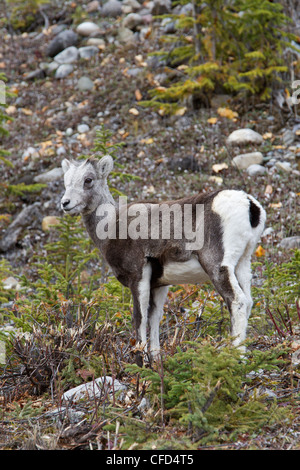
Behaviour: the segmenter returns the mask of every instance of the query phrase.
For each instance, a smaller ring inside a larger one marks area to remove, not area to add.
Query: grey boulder
[[[68,47],[77,45],[78,39],[78,35],[73,31],[68,29],[68,30],[61,31],[56,37],[52,39],[47,48],[46,53],[49,57],[53,57],[55,56]]]

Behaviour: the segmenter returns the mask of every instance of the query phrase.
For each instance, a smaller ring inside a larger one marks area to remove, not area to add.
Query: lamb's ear
[[[71,163],[69,160],[65,159],[64,159],[61,164],[64,174],[69,170]]]
[[[103,178],[107,178],[108,174],[112,171],[113,167],[113,158],[109,155],[105,155],[97,164],[97,170],[99,177]]]

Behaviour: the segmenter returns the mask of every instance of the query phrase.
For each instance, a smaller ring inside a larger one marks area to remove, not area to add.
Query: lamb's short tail
[[[249,216],[251,227],[254,228],[259,227],[257,226],[262,225],[262,230],[265,224],[266,214],[264,210],[261,206],[255,199],[250,196],[248,196],[249,202]]]

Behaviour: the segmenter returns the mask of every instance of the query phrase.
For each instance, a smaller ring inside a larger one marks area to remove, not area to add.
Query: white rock
[[[80,134],[88,132],[90,128],[89,127],[87,124],[81,124],[77,126],[77,130]]]
[[[290,162],[286,162],[286,161],[283,162],[277,161],[275,165],[277,169],[287,172],[291,172],[292,171],[291,164]]]
[[[265,229],[262,235],[262,237],[264,237],[268,236],[274,232],[274,229],[271,227],[269,227]]]
[[[81,47],[78,49],[80,58],[87,59],[89,59],[97,54],[99,51],[98,47],[91,45],[89,46]]]
[[[34,178],[34,182],[39,183],[46,183],[56,181],[60,181],[63,176],[63,172],[62,168],[58,167],[56,168],[54,168],[51,170],[42,174],[38,175]]]
[[[137,407],[137,408],[143,415],[150,407],[150,403],[148,399],[144,397],[143,397],[140,403]]]
[[[250,152],[252,153],[240,154],[233,158],[233,162],[236,166],[237,168],[242,169],[246,169],[251,165],[255,164],[259,165],[261,164],[263,160],[263,156],[261,152]]]
[[[57,63],[62,64],[70,64],[76,61],[78,58],[79,53],[77,48],[75,46],[71,46],[65,49],[54,57],[54,59]]]
[[[76,29],[76,32],[81,35],[84,36],[88,37],[89,36],[92,34],[98,34],[100,31],[100,29],[98,25],[92,22],[88,21],[87,21],[78,25]]]
[[[73,65],[71,64],[63,64],[59,66],[55,73],[55,78],[58,79],[62,79],[66,77],[72,73],[74,69]]]
[[[13,289],[18,290],[22,289],[20,283],[13,277],[11,276],[3,280],[2,281],[3,286],[5,290]]]
[[[237,145],[256,144],[260,144],[263,142],[263,138],[260,134],[255,131],[251,130],[253,129],[243,128],[245,129],[239,129],[232,132],[227,139],[227,143],[233,145]]]
[[[249,176],[264,175],[267,171],[266,167],[263,166],[258,164],[251,164],[246,170],[249,175]]]
[[[99,46],[101,48],[105,47],[105,40],[101,38],[89,38],[87,41],[87,46]]]
[[[69,128],[67,128],[65,132],[66,136],[70,136],[73,135],[74,131],[70,126]]]
[[[126,44],[128,45],[132,44],[132,46],[136,42],[134,34],[129,28],[120,27],[118,30],[118,39],[122,44]]]
[[[106,387],[110,393],[115,393],[119,391],[124,391],[128,388],[117,380],[109,376],[98,378],[91,382],[88,382],[71,389],[64,393],[62,397],[64,401],[71,402],[76,402],[80,400],[85,398],[89,399],[93,399],[102,396],[107,392],[102,390]]]
[[[280,243],[279,246],[284,249],[290,250],[291,249],[300,248],[300,236],[291,236],[293,237],[288,237],[283,239]]]
[[[122,26],[125,28],[128,28],[132,30],[138,26],[143,22],[142,16],[136,13],[130,13],[124,18],[122,22]]]

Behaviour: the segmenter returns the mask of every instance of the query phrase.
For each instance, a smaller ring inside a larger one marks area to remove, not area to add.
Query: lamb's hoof
[[[136,350],[135,357],[136,363],[139,367],[143,367],[144,363],[144,356],[143,352],[138,350],[137,352]]]
[[[161,353],[160,349],[154,349],[156,350],[152,350],[150,356],[151,358],[151,362],[154,363],[160,363],[161,359]]]

